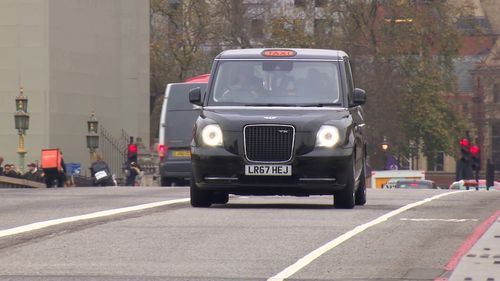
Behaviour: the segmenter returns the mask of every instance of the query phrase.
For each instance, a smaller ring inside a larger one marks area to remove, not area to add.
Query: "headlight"
[[[322,125],[318,131],[316,138],[316,146],[321,147],[333,147],[339,140],[339,132],[337,128],[333,126],[326,125]]]
[[[220,146],[223,144],[223,140],[222,131],[219,125],[215,124],[212,124],[205,126],[202,130],[201,134],[203,143],[209,146]]]

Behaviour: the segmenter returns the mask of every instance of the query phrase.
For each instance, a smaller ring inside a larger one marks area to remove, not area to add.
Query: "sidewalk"
[[[495,220],[470,249],[461,259],[449,278],[448,281],[500,281],[500,210],[491,218]]]

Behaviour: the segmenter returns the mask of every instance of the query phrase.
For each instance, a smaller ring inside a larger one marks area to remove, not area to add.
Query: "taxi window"
[[[257,60],[255,61],[220,61],[215,77],[214,89],[209,99],[209,104],[217,105],[222,104],[266,104],[295,105],[321,103],[330,104],[340,103],[340,95],[338,61],[310,61],[288,60]]]

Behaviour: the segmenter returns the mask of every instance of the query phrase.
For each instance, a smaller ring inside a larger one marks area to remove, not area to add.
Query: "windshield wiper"
[[[290,104],[272,103],[256,103],[252,104],[245,104],[245,106],[256,106],[269,107],[280,106],[291,107],[295,107],[298,105],[294,104]]]
[[[333,106],[340,106],[343,104],[339,103],[313,103],[309,104],[302,104],[298,106],[307,107],[316,107]]]

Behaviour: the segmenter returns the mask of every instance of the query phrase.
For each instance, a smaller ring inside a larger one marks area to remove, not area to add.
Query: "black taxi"
[[[214,60],[208,85],[204,93],[198,88],[190,89],[189,101],[202,107],[194,126],[191,144],[192,176],[190,182],[191,205],[195,207],[208,207],[212,204],[226,204],[230,194],[243,195],[289,195],[293,196],[332,195],[334,207],[349,209],[366,203],[365,169],[366,153],[365,124],[362,107],[366,99],[365,91],[354,86],[349,58],[345,52],[338,50],[308,49],[238,49],[222,51]]]

